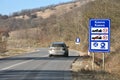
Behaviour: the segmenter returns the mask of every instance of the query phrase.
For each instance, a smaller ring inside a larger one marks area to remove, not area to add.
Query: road
[[[35,52],[22,55],[12,57],[4,59],[0,59],[0,80],[72,80],[71,65],[74,60],[78,57],[78,53],[75,51],[71,50],[70,49],[69,54],[70,52],[69,57],[48,57],[48,50],[44,48],[43,49],[39,49],[39,51]]]

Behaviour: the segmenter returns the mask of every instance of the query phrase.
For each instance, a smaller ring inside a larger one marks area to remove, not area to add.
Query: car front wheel
[[[67,53],[63,56],[68,57],[68,53]]]
[[[52,57],[52,55],[49,55],[49,57]]]

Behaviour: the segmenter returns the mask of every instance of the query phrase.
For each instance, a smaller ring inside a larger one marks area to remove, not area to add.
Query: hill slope
[[[33,18],[29,17],[28,18],[24,17],[15,19],[17,18],[15,17],[21,17],[19,16],[13,16],[12,18],[10,17],[9,19],[5,20],[3,20],[3,25],[6,26],[6,24],[9,25],[10,29],[13,30],[18,30],[16,31],[11,32],[11,38],[9,39],[17,40],[12,42],[14,42],[19,41],[16,39],[20,39],[35,40],[30,42],[36,42],[36,46],[38,42],[39,43],[43,43],[48,45],[49,42],[56,41],[64,41],[69,43],[67,44],[71,46],[70,47],[75,49],[77,46],[73,43],[75,43],[74,41],[76,37],[81,37],[81,40],[84,41],[84,36],[88,36],[84,33],[85,30],[83,28],[82,23],[78,22],[82,20],[81,11],[80,7],[85,4],[92,0],[80,0],[82,1],[77,1],[64,4],[53,7],[52,6],[52,10],[50,9],[45,9],[44,12],[42,11],[35,12],[31,13],[32,17]],[[40,16],[40,15],[41,12],[45,14]],[[49,16],[43,16],[46,14],[51,15]],[[27,46],[30,46],[35,43],[29,43],[32,44]],[[34,13],[36,16],[37,17],[33,16]],[[5,21],[8,23],[4,24]],[[79,30],[83,29],[82,30],[82,31]],[[50,14],[49,12],[50,10]],[[18,42],[17,44],[19,44]],[[23,45],[25,45],[24,43]],[[39,46],[41,46],[40,44]],[[59,13],[61,14],[58,14]],[[84,35],[81,35],[82,34]],[[82,43],[81,44],[82,46]],[[81,48],[82,50],[82,47]]]

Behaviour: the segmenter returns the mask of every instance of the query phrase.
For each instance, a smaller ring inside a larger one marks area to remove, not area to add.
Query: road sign
[[[110,52],[110,19],[90,19],[89,24],[89,51],[92,52]]]
[[[80,44],[80,38],[76,38],[75,42],[76,44]]]

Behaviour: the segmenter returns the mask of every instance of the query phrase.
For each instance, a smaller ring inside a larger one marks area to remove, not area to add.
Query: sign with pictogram
[[[110,19],[90,19],[89,24],[89,51],[92,52],[110,52]]]
[[[75,41],[75,44],[80,44],[80,38],[78,36]]]

